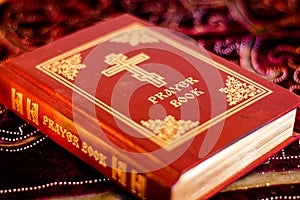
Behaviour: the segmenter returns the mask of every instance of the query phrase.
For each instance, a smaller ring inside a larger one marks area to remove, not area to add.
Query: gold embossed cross
[[[164,81],[164,78],[157,74],[153,72],[149,72],[139,67],[138,64],[150,58],[151,57],[144,53],[140,53],[130,58],[123,54],[117,54],[113,53],[108,55],[105,58],[105,63],[112,65],[111,67],[101,72],[108,77],[112,76],[124,70],[131,72],[133,77],[141,81],[146,81],[155,86],[159,88],[167,84],[168,83]]]

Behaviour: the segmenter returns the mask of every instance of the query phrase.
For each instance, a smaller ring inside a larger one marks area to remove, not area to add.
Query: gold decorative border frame
[[[100,108],[109,113],[151,140],[158,145],[170,151],[214,125],[254,103],[267,96],[273,92],[273,91],[234,71],[217,62],[182,44],[151,29],[147,29],[147,33],[151,35],[156,39],[176,48],[196,58],[201,60],[214,67],[241,80],[250,85],[253,85],[263,91],[252,98],[247,99],[223,113],[201,124],[197,127],[189,131],[182,136],[172,141],[171,143],[167,144],[163,140],[158,137],[153,136],[153,132],[144,127],[108,105],[99,99],[80,88],[70,81],[49,70],[46,66],[52,63],[66,58],[95,46],[101,43],[112,39],[125,31],[131,31],[136,28],[148,28],[138,23],[132,23],[132,24],[95,39],[91,41],[50,59],[36,66],[36,68],[64,85],[65,86],[81,95],[93,103]]]

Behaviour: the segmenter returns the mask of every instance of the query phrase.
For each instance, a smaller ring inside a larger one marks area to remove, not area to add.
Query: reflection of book
[[[237,67],[218,57],[205,52],[195,45],[166,30],[155,28],[146,28],[148,25],[128,15],[124,15],[79,32],[36,50],[22,55],[6,63],[0,68],[1,102],[64,147],[103,173],[138,197],[150,199],[187,199],[202,198],[210,196],[237,178],[293,139],[292,135],[296,109],[299,103],[299,98],[281,88]]]

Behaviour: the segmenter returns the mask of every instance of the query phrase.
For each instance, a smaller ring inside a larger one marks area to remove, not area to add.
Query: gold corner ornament
[[[159,42],[159,40],[150,36],[145,30],[141,29],[135,29],[133,30],[132,30],[125,32],[119,36],[114,38],[110,40],[110,42],[119,43],[128,44],[134,47],[140,45],[138,44],[157,43]]]
[[[196,122],[189,120],[176,120],[174,116],[170,115],[167,115],[163,120],[159,119],[150,119],[146,121],[142,120],[141,123],[142,125],[155,133],[155,135],[167,144],[178,138],[183,135],[188,131],[198,126],[200,122],[196,121]]]
[[[60,75],[67,79],[72,81],[75,80],[79,70],[87,67],[85,66],[87,65],[82,64],[82,57],[80,53],[76,53],[78,54],[75,54],[66,58],[52,62],[49,64],[44,66],[44,68],[45,68],[56,74]]]
[[[219,91],[226,94],[227,102],[228,102],[230,106],[235,105],[249,98],[255,97],[257,95],[263,92],[262,90],[250,84],[244,83],[238,79],[231,76],[227,76],[227,77],[225,85],[227,87],[221,88],[220,87]]]

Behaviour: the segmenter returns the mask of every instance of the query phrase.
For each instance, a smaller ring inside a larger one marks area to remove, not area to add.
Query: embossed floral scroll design
[[[263,92],[261,89],[257,88],[253,85],[245,83],[240,80],[236,78],[231,76],[227,76],[226,82],[225,85],[227,87],[221,88],[220,87],[219,91],[226,94],[227,102],[228,102],[230,106],[235,105],[249,98],[255,97],[257,95]]]
[[[147,34],[147,32],[143,29],[134,29],[134,30],[126,32],[117,37],[114,38],[109,41],[111,42],[128,44],[134,47],[140,44],[154,43],[158,43],[159,41],[159,40],[154,38]]]
[[[87,66],[83,64],[82,63],[82,58],[80,53],[79,53],[68,57],[67,58],[56,61],[44,66],[44,68],[45,68],[56,74],[60,75],[69,80],[73,81],[76,77],[78,73],[79,70],[84,68]]]
[[[188,131],[198,126],[200,122],[196,121],[196,122],[189,120],[176,120],[174,116],[170,115],[167,115],[163,120],[159,119],[150,119],[146,121],[142,120],[141,123],[144,126],[154,132],[156,136],[167,144],[178,138],[183,135]]]

